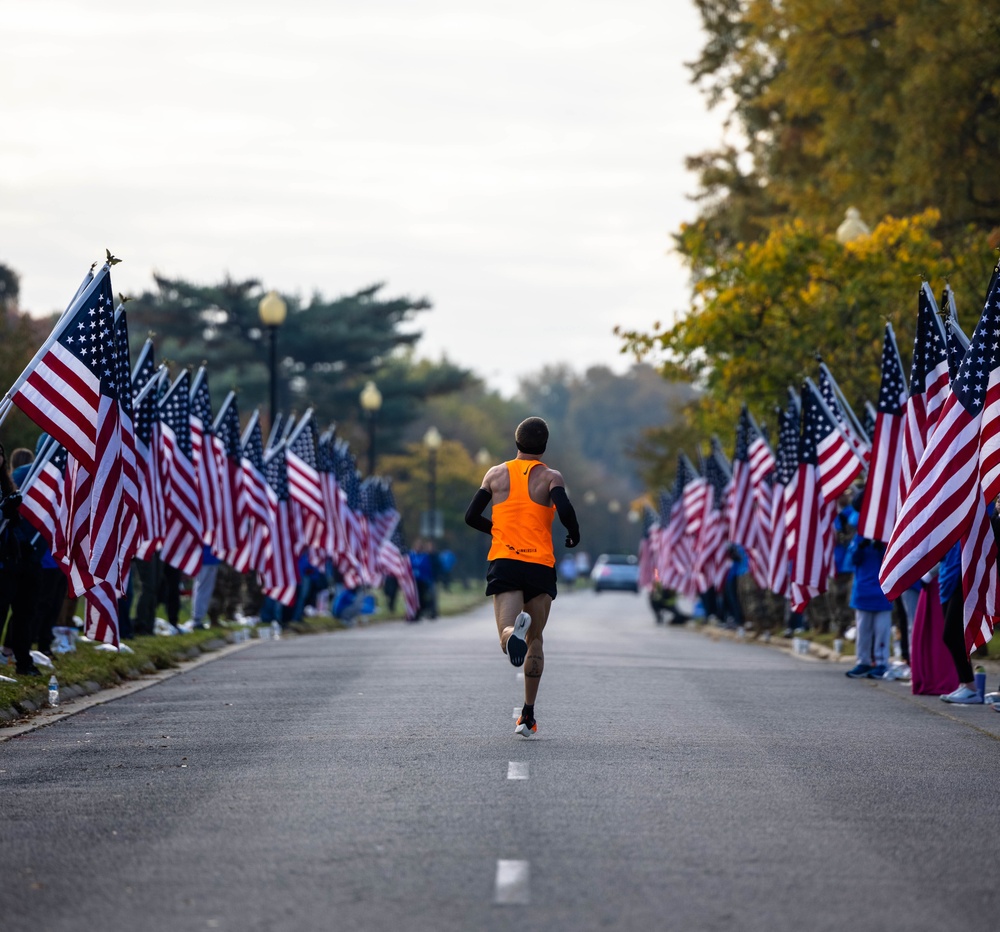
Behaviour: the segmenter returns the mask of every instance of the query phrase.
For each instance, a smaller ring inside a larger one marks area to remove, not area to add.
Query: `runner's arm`
[[[564,486],[555,486],[550,489],[550,497],[555,506],[560,520],[568,532],[564,544],[569,548],[575,547],[580,541],[580,530],[574,508],[570,502]]]
[[[485,488],[480,488],[475,494],[465,514],[465,523],[471,527],[487,534],[492,534],[492,522],[483,516],[483,512],[492,498],[492,493]]]

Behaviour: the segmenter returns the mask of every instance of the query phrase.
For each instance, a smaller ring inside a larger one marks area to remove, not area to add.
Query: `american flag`
[[[728,486],[731,480],[731,471],[718,439],[713,437],[711,451],[704,464],[703,472],[711,493],[707,498],[695,558],[695,571],[697,575],[697,586],[700,592],[721,587],[724,583],[728,567],[727,553],[728,545],[728,521],[723,511]]]
[[[899,494],[899,502],[905,502],[907,492],[923,453],[941,413],[946,390],[949,382],[947,344],[947,337],[932,293],[928,284],[924,281],[919,292],[917,325],[914,340],[904,434]]]
[[[871,434],[865,432],[839,387],[828,367],[822,361],[820,364],[819,389],[825,403],[836,421],[842,435],[863,465],[866,468],[871,456]]]
[[[956,319],[950,317],[945,323],[947,347],[949,378],[949,384],[957,378],[960,367],[969,343],[969,339],[962,330]]]
[[[816,443],[817,466],[817,480],[823,500],[832,504],[862,473],[864,465],[837,419],[811,379],[807,379],[803,392],[803,403],[807,411],[805,422],[812,435],[812,441]]]
[[[991,490],[989,464],[997,436],[996,399],[1000,362],[997,339],[1000,330],[1000,289],[997,268],[991,280],[984,309],[953,384],[947,389],[938,420],[915,472],[887,548],[879,577],[887,597],[893,599],[933,568],[957,540],[962,540],[963,583],[967,645],[988,641],[997,612],[996,545],[986,512],[986,502],[995,499],[996,492]]]
[[[797,473],[800,437],[800,413],[797,399],[793,395],[789,400],[786,410],[778,410],[779,435],[774,478],[775,503],[772,512],[772,520],[768,558],[768,588],[779,595],[789,595],[789,562],[790,550],[788,533],[789,503],[794,504],[794,492]],[[798,510],[793,509],[792,518]]]
[[[73,359],[76,374],[89,373],[89,387],[97,394],[86,398],[85,414],[97,417],[92,426],[95,445],[89,467],[74,456],[70,446],[64,475],[66,480],[52,542],[53,556],[62,563],[68,577],[70,595],[78,596],[103,581],[120,588],[128,555],[123,549],[122,531],[127,532],[130,519],[129,504],[124,500],[122,414],[118,374],[128,363],[122,363],[118,348],[110,278],[106,268],[80,295],[80,306],[60,321],[58,341],[51,344],[24,385],[28,384],[49,363],[61,365],[65,374]],[[48,386],[50,390],[67,393],[62,402],[83,401],[72,384]],[[57,441],[68,434],[65,428],[53,435]],[[117,629],[108,638],[117,643]],[[61,328],[69,320],[70,327]],[[84,383],[74,385],[78,390]]]
[[[858,532],[864,538],[884,542],[888,541],[898,512],[898,491],[902,458],[902,442],[904,423],[904,407],[908,395],[902,363],[891,324],[886,323],[881,361],[881,381],[872,455],[863,503],[861,508]]]
[[[383,540],[379,548],[378,563],[381,573],[395,577],[404,596],[405,614],[408,621],[417,618],[420,609],[419,596],[411,565],[400,529],[397,527],[392,536]]]
[[[682,491],[682,495],[685,523],[685,534],[696,538],[700,533],[706,504],[711,498],[712,491],[706,479],[700,476],[687,456],[682,452],[678,458],[678,486]]]
[[[101,270],[77,295],[42,348],[8,392],[8,397],[40,428],[66,447],[70,455],[91,474],[98,470],[102,456],[99,437],[106,426],[102,408],[107,409],[107,399],[113,396],[113,373],[109,368],[113,361],[114,325],[110,266],[106,263]]]
[[[123,595],[126,590],[128,574],[138,543],[140,501],[137,453],[135,438],[135,416],[131,386],[131,367],[127,319],[123,302],[116,311],[115,323],[116,367],[116,380],[118,388],[122,459],[122,504],[119,518],[120,540],[118,553],[119,571],[116,590]]]
[[[755,537],[757,546],[746,548],[750,572],[759,587],[766,588],[768,581],[767,564],[771,529],[775,504],[773,476],[776,460],[764,434],[748,410],[747,449],[750,471],[750,483],[754,498],[753,521],[756,525]]]
[[[643,527],[642,536],[640,540],[638,560],[639,566],[639,587],[645,591],[651,589],[655,581],[655,547],[652,536],[657,526],[655,513],[647,504],[643,509],[642,517]]]
[[[264,557],[269,548],[273,530],[273,516],[267,482],[264,473],[263,438],[258,411],[254,411],[242,437],[241,478],[242,493],[239,520],[241,547],[233,566],[240,572],[251,570],[260,572],[264,565]]]
[[[344,496],[341,514],[344,532],[344,537],[335,559],[349,589],[370,582],[366,577],[365,549],[367,545],[365,524],[360,513],[360,480],[354,457],[343,440],[338,439],[335,446],[337,453],[337,479]]]
[[[221,485],[214,448],[213,416],[208,382],[205,367],[200,367],[194,378],[190,391],[190,409],[189,413],[192,454],[191,459],[195,474],[199,505],[202,522],[202,542],[214,547],[223,508],[221,497]]]
[[[28,478],[21,488],[23,499],[19,511],[38,531],[51,550],[55,536],[55,531],[65,487],[65,472],[67,461],[67,454],[64,447],[49,436],[45,442]]]
[[[273,531],[265,557],[263,576],[263,592],[283,605],[294,605],[299,582],[298,563],[289,505],[290,493],[284,445],[283,441],[269,450],[264,462],[264,474],[268,484]]]
[[[217,518],[213,548],[217,555],[231,565],[235,564],[240,548],[239,517],[243,508],[242,498],[243,494],[242,483],[239,413],[235,392],[230,392],[224,401],[213,425],[212,447],[219,484],[219,499],[220,511]]]
[[[344,545],[345,535],[343,520],[344,496],[338,484],[336,472],[336,454],[334,434],[332,430],[325,433],[320,440],[317,447],[317,467],[320,477],[326,520],[326,532],[323,549],[327,556],[339,563],[337,557]]]
[[[309,409],[298,422],[287,441],[286,454],[290,498],[299,513],[305,544],[318,551],[324,550],[326,539],[326,514],[318,462],[316,437],[317,433],[312,409]]]
[[[161,376],[154,365],[154,349],[152,341],[147,339],[140,353],[132,374],[132,390],[134,401],[134,426],[139,488],[139,525],[136,557],[146,561],[161,547],[165,528],[164,499],[162,488],[160,431],[158,408],[158,387],[149,388],[142,397],[141,392],[152,381],[160,382]]]
[[[741,544],[747,551],[757,546],[757,525],[754,514],[755,504],[749,451],[751,442],[749,412],[744,404],[737,425],[734,457],[732,467],[732,482],[729,494],[729,538],[732,543]]]
[[[118,613],[118,592],[113,584],[101,581],[85,592],[84,634],[91,640],[119,646]]]
[[[808,379],[802,391],[802,421],[796,477],[793,490],[794,505],[792,522],[788,521],[786,507],[786,524],[790,545],[790,594],[793,611],[803,611],[812,597],[826,590],[832,567],[833,547],[832,521],[836,511],[835,499],[831,503],[824,498],[820,483],[820,442],[836,431],[815,387]]]
[[[165,502],[165,530],[161,553],[163,561],[188,576],[196,575],[202,564],[202,520],[197,477],[192,459],[192,443],[190,421],[190,373],[185,370],[176,379],[159,403],[161,430],[161,481]]]
[[[671,503],[663,537],[667,559],[666,570],[662,573],[665,586],[689,596],[697,596],[697,582],[694,571],[696,541],[687,531],[687,519],[684,503],[684,488],[692,478],[683,462],[686,458],[681,454],[678,459],[677,475],[672,493],[668,498]]]

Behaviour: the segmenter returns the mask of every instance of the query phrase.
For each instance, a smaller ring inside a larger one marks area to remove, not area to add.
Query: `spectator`
[[[446,548],[437,556],[439,574],[441,583],[445,591],[450,591],[453,571],[456,563],[456,557],[453,551]]]
[[[845,492],[838,499],[839,510],[834,519],[833,526],[835,542],[834,547],[834,574],[830,580],[828,600],[830,630],[838,637],[842,638],[854,619],[854,614],[851,608],[851,598],[854,567],[848,557],[849,547],[857,532],[860,515],[857,509],[860,505],[860,501],[852,505],[850,492]],[[858,496],[864,495],[862,490]]]
[[[725,628],[738,628],[744,625],[744,615],[739,592],[739,578],[749,572],[748,560],[744,548],[738,544],[731,543],[727,551],[728,556],[732,562],[727,572],[723,590],[723,607]]]
[[[886,544],[856,535],[848,550],[848,556],[854,568],[850,605],[855,610],[856,622],[856,665],[845,674],[851,678],[882,678],[888,669],[892,619],[891,604],[884,595],[879,580],[879,572]]]
[[[136,604],[133,630],[138,635],[153,635],[163,571],[163,564],[158,552],[153,551],[146,560],[133,559],[131,571],[139,585],[139,592]]]
[[[961,542],[957,542],[941,561],[938,578],[944,615],[943,641],[952,659],[960,685],[952,692],[940,697],[945,702],[960,704],[979,704],[983,702],[975,687],[974,675],[965,641],[964,598],[962,583]]]
[[[37,676],[42,673],[35,665],[31,656],[31,646],[33,639],[34,597],[35,593],[32,566],[33,558],[27,558],[23,548],[24,536],[18,532],[23,521],[18,512],[21,499],[11,476],[5,451],[0,444],[0,519],[4,525],[0,533],[0,630],[5,631],[4,646],[15,658],[15,670],[18,675]]]
[[[435,563],[432,543],[426,540],[422,539],[416,542],[415,548],[410,554],[410,559],[417,588],[420,604],[418,618],[426,616],[433,620],[437,618],[438,613],[435,580]]]
[[[578,575],[577,570],[577,562],[574,555],[566,553],[559,564],[559,577],[566,583],[568,588],[575,588]]]
[[[194,628],[205,628],[209,626],[205,621],[211,602],[221,561],[206,544],[203,548],[202,565],[193,583],[191,598],[191,617]]]
[[[60,611],[67,592],[68,585],[66,576],[53,557],[46,541],[29,522],[21,520],[16,524],[15,533],[21,544],[21,549],[26,559],[25,578],[20,581],[34,592],[31,626],[31,636],[39,651],[47,655],[51,653],[53,635],[52,630],[58,623]],[[19,490],[29,473],[36,454],[24,448],[19,448],[11,453],[12,479]],[[40,450],[48,435],[43,433],[36,444],[36,453]]]

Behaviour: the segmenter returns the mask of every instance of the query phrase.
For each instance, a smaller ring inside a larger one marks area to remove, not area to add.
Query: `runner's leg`
[[[495,615],[501,648],[506,654],[506,643],[512,632],[517,615],[524,609],[523,593],[519,590],[496,593],[493,597]]]
[[[539,594],[523,605],[524,609],[531,616],[532,622],[527,634],[528,647],[524,665],[525,705],[533,706],[536,698],[542,673],[544,668],[543,639],[543,630],[548,617],[552,599],[548,594]]]

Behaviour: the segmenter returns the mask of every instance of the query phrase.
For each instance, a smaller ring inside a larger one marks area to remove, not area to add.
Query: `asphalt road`
[[[0,743],[0,929],[88,932],[151,930],[591,930],[993,930],[1000,918],[992,855],[998,835],[997,799],[1000,716],[989,707],[951,707],[899,684],[848,681],[841,666],[794,657],[772,647],[709,638],[699,632],[655,625],[643,598],[580,592],[556,600],[546,638],[546,668],[536,709],[540,735],[529,741],[512,734],[522,683],[497,646],[491,611],[414,625],[395,624],[256,644],[151,687]]]

